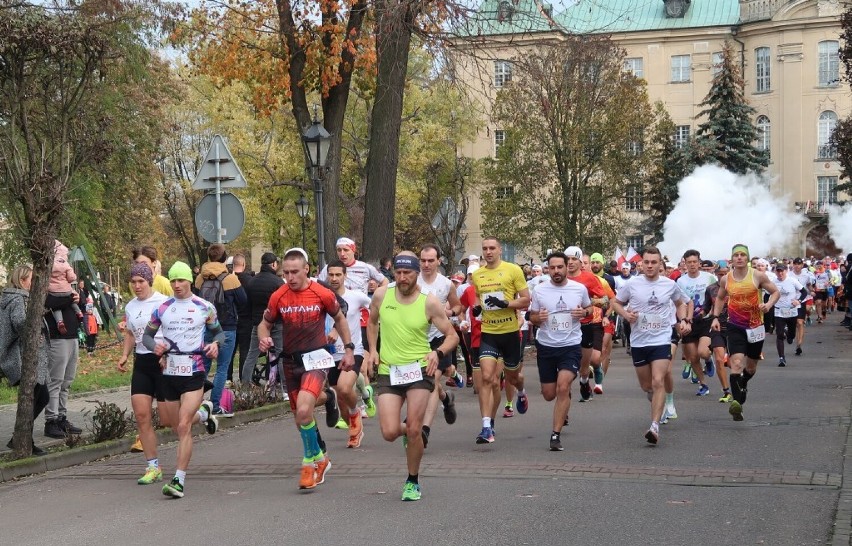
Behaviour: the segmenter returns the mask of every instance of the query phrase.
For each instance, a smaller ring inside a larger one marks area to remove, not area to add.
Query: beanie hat
[[[193,276],[191,269],[186,263],[179,261],[173,264],[168,273],[168,277],[170,281],[179,280],[184,280],[192,282]]]

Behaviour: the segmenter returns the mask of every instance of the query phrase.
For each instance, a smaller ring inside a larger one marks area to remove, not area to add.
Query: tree
[[[837,191],[852,192],[852,116],[840,120],[831,136],[831,145],[835,148],[837,157],[841,167],[841,178],[847,181],[837,186]],[[852,85],[852,4],[841,15],[842,40],[839,55],[844,67],[844,79]]]
[[[519,76],[498,94],[494,114],[504,140],[489,171],[490,184],[483,193],[483,231],[519,246],[538,250],[542,254],[548,249],[577,244],[596,250],[607,248],[622,236],[625,192],[629,183],[638,179],[648,159],[642,153],[652,116],[644,82],[623,71],[624,52],[606,37],[600,36],[569,37],[559,44],[546,45],[515,64]]]
[[[699,125],[694,141],[693,148],[696,164],[715,163],[737,174],[744,174],[750,172],[761,173],[769,165],[769,157],[767,152],[756,148],[755,143],[758,137],[758,132],[752,121],[752,117],[757,111],[747,103],[744,92],[744,83],[730,44],[726,43],[723,49],[722,65],[715,76],[709,93],[699,105],[704,108],[695,119],[707,116],[707,120]]]
[[[157,27],[152,12],[142,3],[92,0],[87,2],[57,3],[52,6],[2,2],[3,15],[0,19],[0,184],[10,197],[9,220],[21,235],[30,255],[34,271],[25,327],[21,336],[23,364],[13,445],[17,456],[30,455],[32,426],[32,394],[36,378],[36,364],[43,312],[53,256],[54,240],[67,218],[68,201],[76,184],[83,182],[79,175],[94,166],[106,164],[113,150],[114,106],[133,104],[130,89],[141,90],[146,86],[150,59],[143,36],[144,29]]]

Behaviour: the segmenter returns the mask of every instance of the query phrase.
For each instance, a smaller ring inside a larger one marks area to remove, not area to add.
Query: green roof
[[[457,32],[468,36],[536,33],[556,30],[580,34],[612,33],[670,29],[680,29],[737,25],[740,18],[739,0],[693,0],[683,18],[667,18],[663,0],[577,0],[570,6],[554,9],[551,21],[543,12],[542,7],[549,4],[532,0],[484,0],[475,14]],[[506,7],[512,12],[506,15]],[[504,12],[500,14],[501,4]]]

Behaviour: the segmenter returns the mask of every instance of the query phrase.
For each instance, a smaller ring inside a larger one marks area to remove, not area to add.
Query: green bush
[[[121,409],[115,403],[98,402],[97,406],[92,415],[92,441],[96,443],[121,438],[125,436],[128,432],[134,429],[134,420],[131,413],[129,416],[127,409]]]

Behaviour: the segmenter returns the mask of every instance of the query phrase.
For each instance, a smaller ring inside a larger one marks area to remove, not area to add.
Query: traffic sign
[[[215,193],[209,193],[203,197],[197,206],[195,213],[195,224],[200,234],[204,240],[211,243],[218,242],[227,243],[237,238],[241,233],[245,224],[245,212],[243,206],[237,197],[230,193],[224,192],[220,194],[221,200],[221,219],[222,227],[221,240],[217,241],[216,225],[217,219],[217,202]]]
[[[192,188],[196,190],[211,190],[216,188],[217,176],[222,188],[242,188],[247,186],[246,180],[221,135],[215,135],[194,182]]]

